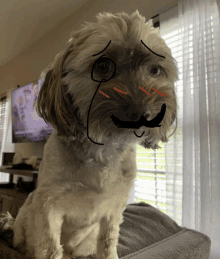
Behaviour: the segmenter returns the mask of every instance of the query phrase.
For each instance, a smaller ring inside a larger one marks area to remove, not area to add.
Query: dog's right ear
[[[81,129],[82,125],[78,117],[78,113],[77,109],[74,105],[72,98],[68,92],[67,86],[62,83],[62,79],[67,71],[68,63],[72,61],[78,48],[86,39],[92,35],[94,28],[88,23],[84,28],[77,31],[71,34],[71,38],[68,43],[67,47],[56,56],[54,62],[50,64],[43,76],[45,80],[40,90],[37,101],[37,105],[36,109],[39,116],[45,120],[45,122],[50,124],[57,129],[59,135],[68,135],[71,131],[71,136],[74,130]]]
[[[50,124],[57,129],[60,134],[64,134],[70,131],[71,119],[71,114],[68,106],[65,100],[66,100],[66,91],[65,87],[61,83],[62,70],[63,64],[65,60],[68,55],[67,53],[60,53],[56,58],[54,62],[47,71],[44,82],[40,90],[37,101],[37,105],[36,109],[39,116],[45,120],[45,122]]]

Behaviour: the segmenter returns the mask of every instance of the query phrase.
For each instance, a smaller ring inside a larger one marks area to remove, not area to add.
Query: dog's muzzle
[[[133,120],[131,121],[124,121],[118,118],[112,114],[110,117],[115,125],[120,128],[127,128],[138,129],[143,126],[150,128],[159,127],[161,127],[161,125],[159,125],[162,121],[164,117],[166,110],[166,104],[164,103],[161,108],[161,110],[157,115],[156,117],[149,121],[148,121],[142,114],[138,120],[138,116],[139,117],[138,113],[134,113],[132,114]]]

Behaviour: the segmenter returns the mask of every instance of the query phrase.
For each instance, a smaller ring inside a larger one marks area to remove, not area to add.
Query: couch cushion
[[[208,237],[198,232],[192,230],[188,230],[179,226],[169,217],[157,209],[146,203],[142,202],[128,205],[123,213],[124,216],[124,220],[120,227],[119,243],[117,249],[119,258],[127,259],[130,258],[140,259],[149,258],[155,259],[170,258],[202,258],[206,259],[209,253],[210,245],[211,241]],[[13,235],[12,231],[7,231],[0,234],[0,259],[27,259],[12,248],[12,241]],[[194,253],[193,248],[195,245],[195,252],[197,255],[201,254],[205,257],[191,257]],[[188,252],[191,256],[183,257],[179,256],[186,256]],[[188,240],[189,244],[186,244]],[[198,248],[200,244],[201,248]],[[167,246],[170,248],[167,250]]]
[[[131,254],[175,234],[183,229],[177,225],[178,224],[165,214],[160,211],[147,203],[142,202],[140,203],[132,204],[128,205],[126,209],[123,214],[124,216],[124,221],[121,225],[120,230],[120,234],[118,247],[118,251],[119,259],[126,255]]]
[[[175,221],[168,216],[152,206],[142,202],[141,203],[128,205],[124,213],[124,221],[121,225],[119,242],[118,247],[118,254],[120,259],[194,259],[208,259],[211,245],[211,241],[209,237],[197,231],[178,226]]]

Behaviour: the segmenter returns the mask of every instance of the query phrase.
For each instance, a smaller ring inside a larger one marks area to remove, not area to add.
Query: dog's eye
[[[96,61],[93,66],[92,69],[91,77],[93,81],[98,82],[106,82],[110,80],[114,75],[116,70],[116,65],[114,61],[106,57],[103,57],[104,55],[97,60]]]
[[[161,74],[162,70],[160,66],[152,66],[150,69],[150,75],[153,77],[157,77]]]
[[[111,60],[107,58],[101,58],[96,64],[95,68],[98,73],[101,74],[106,74],[110,72],[111,68]]]

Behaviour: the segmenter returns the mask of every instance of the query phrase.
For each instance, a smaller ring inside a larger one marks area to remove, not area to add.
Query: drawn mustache
[[[166,111],[166,104],[164,103],[161,108],[161,110],[156,116],[156,117],[149,121],[142,115],[141,116],[139,120],[135,122],[136,121],[123,121],[118,118],[112,114],[110,117],[111,117],[114,124],[120,128],[129,128],[138,129],[143,126],[150,128],[159,127],[161,127],[161,125],[159,125],[163,119]]]

